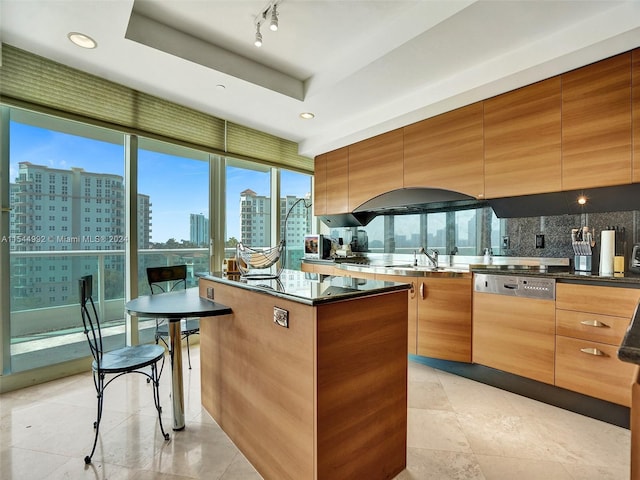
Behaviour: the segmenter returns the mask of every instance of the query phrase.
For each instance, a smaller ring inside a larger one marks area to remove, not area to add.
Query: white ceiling
[[[276,33],[263,26],[263,47],[254,47],[255,19],[268,5],[268,0],[0,0],[1,41],[130,87],[244,125],[300,143],[300,153],[310,157],[401,126],[471,103],[640,46],[640,1],[550,0],[412,0],[281,0],[278,6],[280,28]],[[98,48],[89,51],[73,45],[66,37],[70,31],[83,32],[98,41]],[[300,120],[299,113],[310,111],[317,116],[312,120]]]

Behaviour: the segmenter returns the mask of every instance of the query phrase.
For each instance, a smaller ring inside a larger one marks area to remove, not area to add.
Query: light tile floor
[[[155,417],[150,387],[142,376],[129,375],[115,381],[107,390],[101,435],[92,465],[85,466],[83,459],[92,444],[95,397],[90,372],[0,395],[0,477],[4,480],[73,479],[184,480],[193,478],[217,480],[257,480],[261,478],[200,405],[199,349],[192,347],[193,370],[185,369],[185,403],[187,428],[181,432],[171,432],[170,376],[165,369],[162,379],[163,420],[171,435],[170,442],[163,442]],[[629,478],[629,431],[419,364],[409,362],[408,467],[394,480],[483,480],[625,480]]]

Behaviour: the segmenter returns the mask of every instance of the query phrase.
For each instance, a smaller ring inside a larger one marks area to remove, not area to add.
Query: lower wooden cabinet
[[[388,275],[377,275],[376,279],[384,281],[398,282],[401,283],[408,283],[412,286],[409,291],[408,304],[408,354],[417,354],[417,338],[418,322],[417,318],[418,314],[417,291],[417,277],[398,276]]]
[[[563,336],[556,336],[556,386],[626,406],[631,406],[631,382],[636,367],[632,364],[621,362],[617,357],[618,346]]]
[[[474,292],[473,301],[473,362],[546,383],[554,384],[555,322],[555,303],[551,300],[533,299]]]
[[[471,362],[471,331],[472,325],[471,316],[472,279],[470,275],[468,278],[453,278],[423,277],[418,279],[417,286],[417,355],[447,360],[463,362]]]
[[[640,289],[558,283],[556,290],[556,373],[555,385],[560,387],[626,406],[631,406],[631,386],[636,369],[634,365],[620,361],[617,356],[617,351],[640,296]]]

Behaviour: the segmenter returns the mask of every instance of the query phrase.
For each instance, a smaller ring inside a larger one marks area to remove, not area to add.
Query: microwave
[[[320,259],[329,258],[331,247],[331,239],[320,234],[308,234],[304,236],[304,258],[309,259]]]

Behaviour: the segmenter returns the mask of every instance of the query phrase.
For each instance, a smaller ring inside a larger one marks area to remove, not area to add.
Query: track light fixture
[[[273,31],[277,31],[278,29],[278,19],[277,8],[277,4],[272,5],[271,13],[270,30]]]
[[[256,32],[254,44],[257,48],[262,46],[262,35],[260,31],[261,26],[266,23],[269,17],[269,27],[271,31],[277,31],[279,27],[278,10],[277,11],[278,6],[283,0],[271,0],[256,16],[254,22],[256,26]]]
[[[256,31],[254,45],[257,47],[261,47],[262,45],[262,35],[260,31],[260,24],[259,22],[256,26]]]

